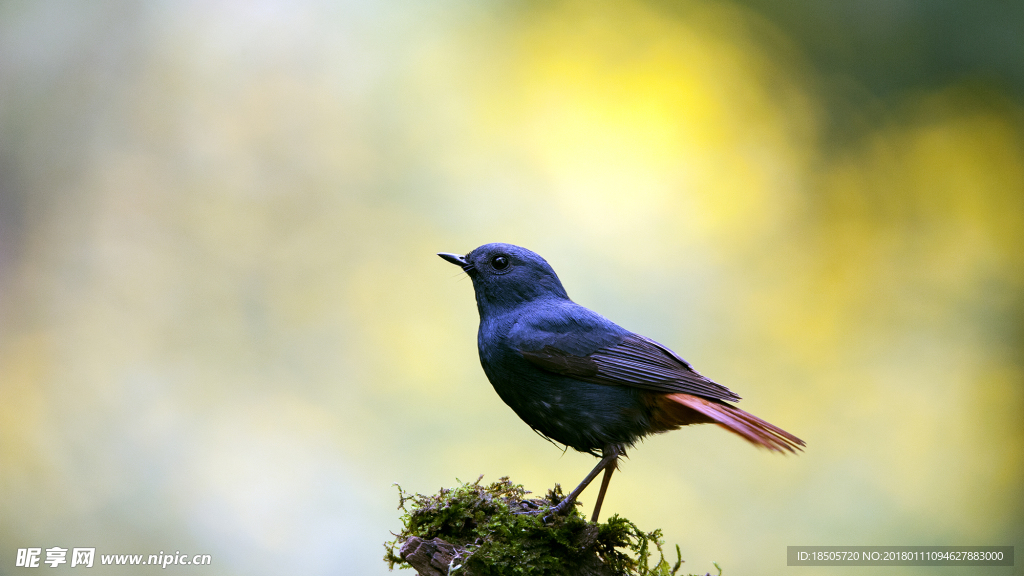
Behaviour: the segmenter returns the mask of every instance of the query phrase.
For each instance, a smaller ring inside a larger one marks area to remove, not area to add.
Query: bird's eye
[[[503,270],[508,267],[509,263],[509,258],[503,255],[499,255],[492,258],[491,263],[492,267],[497,270]]]

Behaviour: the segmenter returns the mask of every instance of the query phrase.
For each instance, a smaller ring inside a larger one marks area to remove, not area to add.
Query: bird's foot
[[[526,500],[519,502],[520,510],[511,513],[514,515],[536,515],[540,513],[541,508],[541,504],[534,500]]]
[[[541,519],[545,524],[553,521],[554,517],[560,515],[565,514],[575,503],[575,499],[565,498],[560,502],[549,510],[548,514]]]

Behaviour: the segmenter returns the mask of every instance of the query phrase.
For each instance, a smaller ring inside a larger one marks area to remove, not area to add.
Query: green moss
[[[481,485],[482,476],[474,483],[464,483],[431,496],[407,493],[398,486],[403,530],[386,544],[385,560],[390,568],[410,566],[399,555],[400,546],[411,536],[427,540],[439,538],[465,551],[457,565],[448,567],[451,574],[467,573],[476,576],[506,575],[529,576],[566,575],[585,571],[627,576],[671,576],[677,573],[682,563],[678,545],[676,549],[677,562],[671,563],[665,559],[660,529],[645,533],[632,522],[617,515],[600,524],[590,524],[574,506],[567,514],[544,520],[549,508],[562,499],[558,485],[542,499],[526,499],[527,492],[521,485],[513,484],[507,477],[487,486]]]

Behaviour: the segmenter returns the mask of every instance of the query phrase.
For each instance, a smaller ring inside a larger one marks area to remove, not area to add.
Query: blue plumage
[[[663,345],[626,329],[571,300],[551,266],[536,253],[514,245],[495,243],[481,246],[462,256],[444,253],[438,255],[459,266],[472,278],[480,319],[478,346],[482,368],[499,396],[519,417],[543,436],[577,450],[603,456],[597,467],[557,508],[562,511],[603,468],[606,475],[594,514],[596,520],[611,471],[624,450],[646,435],[698,423],[718,423],[754,443],[777,451],[797,449],[803,441],[729,404],[740,397],[695,371],[688,363]]]

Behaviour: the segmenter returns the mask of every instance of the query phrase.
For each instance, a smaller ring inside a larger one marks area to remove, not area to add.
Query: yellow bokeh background
[[[521,244],[547,257],[576,301],[673,348],[702,372],[744,396],[743,407],[807,440],[806,453],[786,458],[759,451],[712,426],[647,438],[620,467],[604,507],[678,543],[691,573],[786,574],[786,545],[1024,545],[1024,107],[1011,90],[973,78],[879,96],[853,78],[825,73],[789,31],[745,5],[706,0],[673,7],[637,1],[526,3],[284,3],[8,3],[0,12],[0,271],[0,574],[13,573],[17,548],[96,547],[98,554],[210,553],[213,565],[186,569],[201,574],[384,574],[382,543],[400,528],[395,487],[429,494],[460,479],[511,477],[534,491],[575,484],[594,464],[592,456],[558,451],[535,435],[492,393],[475,351],[476,313],[470,280],[434,255],[497,241]],[[943,568],[887,568],[890,574],[946,574]],[[956,568],[957,574],[1017,574],[1005,568]],[[835,90],[857,100],[850,110],[836,104]],[[817,574],[846,574],[851,568],[815,568]],[[122,573],[128,568],[95,566],[94,573]]]

